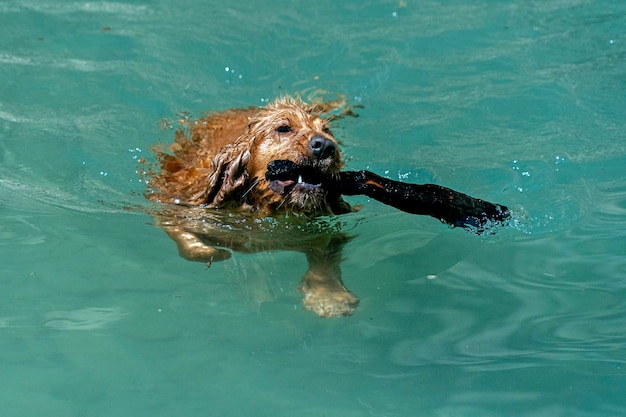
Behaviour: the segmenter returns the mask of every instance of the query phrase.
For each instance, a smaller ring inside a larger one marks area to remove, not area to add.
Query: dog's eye
[[[276,128],[276,132],[281,133],[287,133],[291,132],[291,127],[288,125],[282,125]]]

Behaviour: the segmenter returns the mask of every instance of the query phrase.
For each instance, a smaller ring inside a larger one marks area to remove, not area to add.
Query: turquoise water
[[[611,0],[294,2],[147,1],[143,2],[9,1],[0,2],[0,340],[0,408],[2,416],[626,416],[626,93],[626,3]],[[303,256],[295,253],[239,254],[210,268],[180,259],[172,242],[144,213],[126,208],[144,204],[136,164],[156,142],[169,142],[174,132],[160,127],[180,114],[260,104],[282,93],[309,93],[320,90],[344,95],[359,108],[360,118],[343,120],[335,132],[344,144],[350,170],[364,168],[404,181],[437,183],[514,208],[515,222],[497,235],[480,237],[361,198],[349,198],[365,207],[345,220],[357,237],[346,246],[343,281],[362,301],[353,317],[324,321],[303,310],[296,286],[305,269]]]

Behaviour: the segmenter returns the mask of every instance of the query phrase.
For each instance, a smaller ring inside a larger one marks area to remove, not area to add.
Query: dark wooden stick
[[[333,175],[324,175],[307,166],[301,166],[289,160],[276,160],[270,162],[265,176],[268,181],[282,181],[293,183],[300,175],[320,181],[330,196],[339,197],[339,195],[364,195],[408,213],[432,216],[452,226],[472,228],[480,233],[486,230],[492,223],[505,221],[511,216],[507,206],[495,204],[469,196],[445,187],[433,184],[414,184],[391,180],[380,176],[369,171],[346,171]],[[334,213],[345,213],[345,208],[338,203],[337,207],[332,208]],[[330,202],[340,202],[342,199],[330,197]]]
[[[336,184],[339,193],[345,195],[364,195],[408,213],[432,216],[452,226],[476,228],[480,232],[486,226],[493,222],[500,222],[510,217],[510,212],[506,206],[490,203],[486,201],[472,197],[445,187],[433,184],[414,184],[401,182],[388,179],[368,171],[347,171],[339,173],[339,178]]]

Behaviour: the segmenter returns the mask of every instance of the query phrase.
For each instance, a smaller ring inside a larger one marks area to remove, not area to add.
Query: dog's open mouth
[[[269,182],[271,190],[278,194],[286,194],[296,190],[301,191],[318,190],[323,188],[327,175],[317,168],[307,165],[301,165],[289,160],[274,160],[268,164],[265,176]]]

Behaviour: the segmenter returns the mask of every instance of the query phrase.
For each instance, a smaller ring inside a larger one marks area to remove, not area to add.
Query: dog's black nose
[[[310,139],[309,143],[312,153],[317,159],[322,159],[331,158],[335,155],[336,151],[336,144],[331,140],[327,138],[320,136],[314,136]]]

